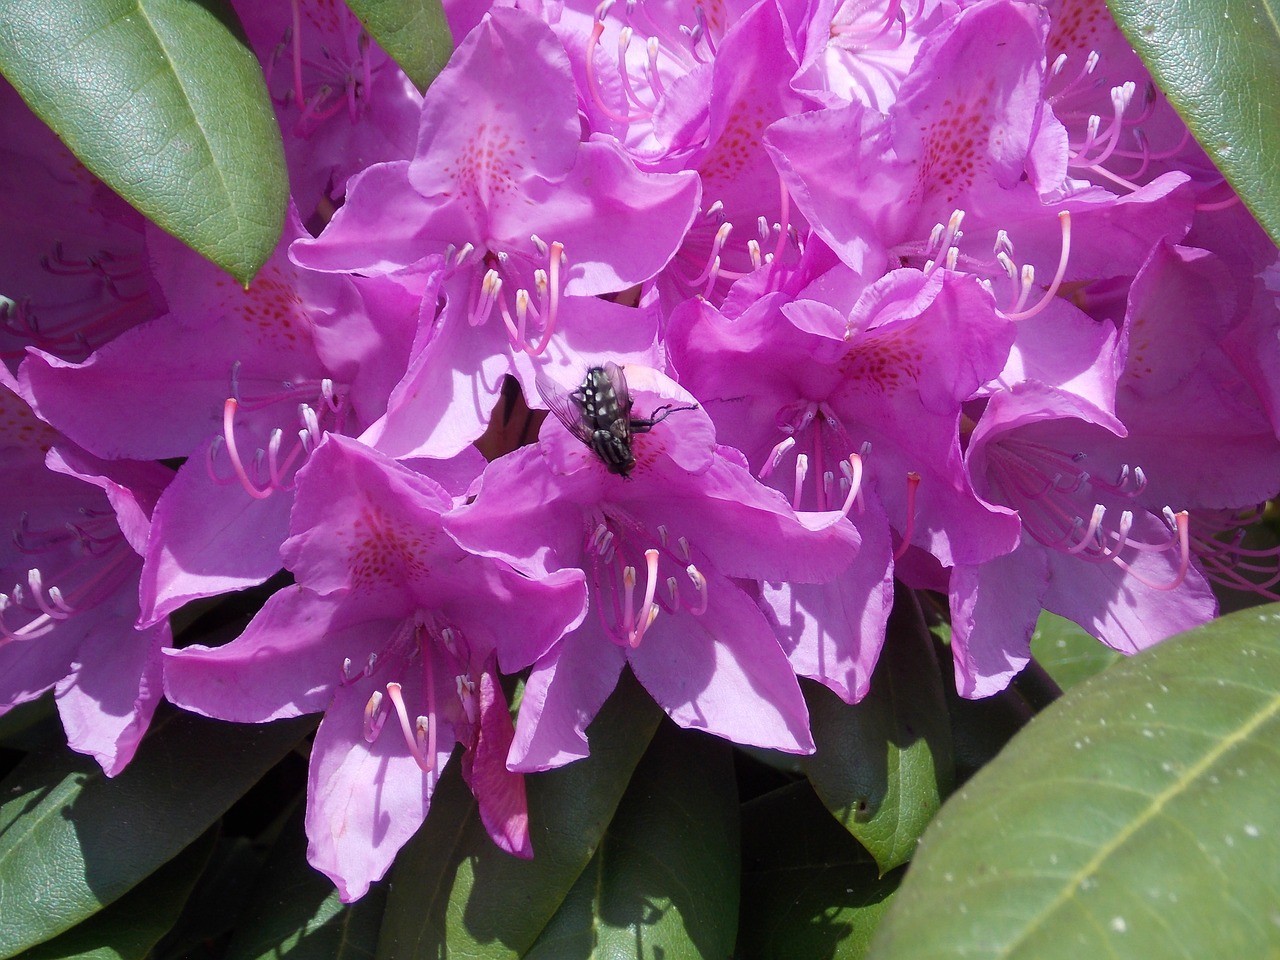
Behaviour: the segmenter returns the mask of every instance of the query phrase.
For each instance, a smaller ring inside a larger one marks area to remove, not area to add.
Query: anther
[[[707,611],[709,596],[706,579],[700,572],[695,565],[691,564],[686,567],[686,572],[698,594],[698,605],[689,610],[695,616],[700,616]]]
[[[371,743],[375,742],[385,722],[387,714],[381,710],[383,694],[379,689],[371,694],[364,711],[363,736],[366,742]]]
[[[797,454],[795,472],[795,481],[792,502],[792,508],[799,511],[801,502],[803,489],[809,466],[809,458],[805,453]]]
[[[761,479],[765,479],[775,470],[783,457],[788,452],[797,444],[794,436],[788,436],[774,446],[757,476]]]

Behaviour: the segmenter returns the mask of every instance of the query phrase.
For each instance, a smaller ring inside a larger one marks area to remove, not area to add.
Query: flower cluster
[[[0,388],[7,529],[0,611],[0,711],[54,689],[70,743],[116,774],[131,758],[160,696],[200,714],[248,723],[323,711],[312,751],[307,822],[311,860],[352,900],[383,874],[426,815],[432,791],[454,748],[495,843],[531,855],[523,776],[588,755],[587,727],[627,667],[677,725],[797,755],[814,749],[799,676],[855,702],[869,691],[896,579],[947,598],[958,691],[973,698],[999,692],[1029,660],[1029,638],[1042,608],[1072,619],[1109,646],[1130,653],[1215,616],[1209,578],[1235,578],[1240,549],[1225,533],[1275,492],[1280,469],[1276,251],[1198,148],[1110,20],[1102,0],[805,0],[447,5],[458,49],[423,97],[335,3],[237,3],[276,99],[294,197],[280,246],[247,291],[138,216],[88,175],[7,89],[0,292],[5,294]],[[261,584],[283,567],[294,577],[228,645],[173,648],[167,618],[186,603]],[[524,678],[514,724],[503,678]]]

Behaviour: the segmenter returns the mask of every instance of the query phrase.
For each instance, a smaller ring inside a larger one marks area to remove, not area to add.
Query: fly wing
[[[634,402],[622,367],[613,361],[607,361],[604,365],[604,371],[612,392],[616,408],[615,415],[610,425],[611,432],[625,443],[629,438],[632,424],[630,415]]]
[[[540,370],[536,373],[535,382],[538,393],[551,411],[566,428],[584,444],[590,445],[592,438],[591,430],[584,419],[581,405],[570,392],[566,390]]]

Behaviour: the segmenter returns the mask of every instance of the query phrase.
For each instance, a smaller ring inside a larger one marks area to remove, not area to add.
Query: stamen
[[[237,401],[233,398],[228,398],[224,403],[223,426],[223,437],[234,472],[245,490],[251,497],[262,500],[271,496],[272,489],[259,489],[250,479],[240,456],[235,439],[234,418],[237,408]]]
[[[709,597],[706,580],[695,565],[691,564],[686,567],[686,571],[698,595],[698,605],[690,609],[690,613],[695,616],[700,616],[707,611]]]
[[[633,649],[638,647],[645,633],[656,617],[659,608],[653,602],[658,579],[658,565],[659,553],[657,549],[650,548],[645,551],[647,575],[645,597],[642,605],[643,615],[643,621],[639,628],[632,630],[628,638],[629,644]],[[628,608],[630,607],[631,592],[629,590],[627,596]],[[634,583],[634,568],[629,568],[632,572],[632,578]],[[630,609],[628,609],[628,623],[630,622]]]
[[[432,726],[426,716],[418,716],[411,725],[399,683],[387,682],[386,689],[395,709],[408,750],[420,769],[428,773],[434,772],[434,750],[429,757],[424,753],[427,730]]]
[[[846,461],[841,461],[841,468],[848,481],[848,490],[841,508],[841,514],[847,517],[855,501],[859,498],[864,469],[862,459],[858,454],[851,454]]]
[[[469,677],[462,675],[456,675],[455,680],[456,693],[469,723],[474,725],[478,717],[478,707],[475,694],[475,683]]]
[[[381,709],[384,694],[379,690],[375,690],[368,700],[364,711],[363,736],[366,742],[373,743],[377,740],[388,714]]]
[[[598,81],[595,71],[595,54],[604,30],[604,24],[602,19],[597,19],[594,24],[588,40],[585,55],[585,66],[587,89],[592,102],[610,119],[623,124],[631,124],[630,114],[618,112],[605,103],[601,95]]]
[[[765,479],[772,474],[785,454],[791,450],[796,444],[795,436],[788,436],[775,445],[758,474],[759,479]]]
[[[529,356],[536,358],[545,351],[556,328],[560,295],[560,273],[562,264],[565,260],[564,246],[560,241],[553,241],[550,246],[549,271],[547,284],[548,288],[548,302],[545,312],[541,340],[537,348],[531,349],[526,345],[524,349]]]
[[[1069,211],[1063,209],[1058,215],[1061,231],[1062,242],[1060,258],[1056,272],[1049,286],[1039,302],[1033,307],[1025,311],[1005,314],[1008,319],[1016,321],[1026,319],[1041,312],[1057,294],[1063,280],[1070,255],[1071,243],[1071,220]],[[1018,303],[1019,310],[1025,298],[1025,293]]]
[[[802,497],[804,482],[808,472],[809,458],[805,453],[797,454],[795,472],[795,482],[792,501],[792,508],[799,511]]]
[[[910,547],[914,532],[916,508],[916,497],[921,478],[917,472],[912,471],[907,474],[907,512],[905,525],[902,535],[901,542],[893,557],[895,562],[901,559]]]

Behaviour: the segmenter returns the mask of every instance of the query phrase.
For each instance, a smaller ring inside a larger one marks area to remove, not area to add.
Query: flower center
[[[419,610],[401,622],[387,639],[381,650],[370,653],[362,669],[355,669],[351,658],[343,659],[341,684],[346,686],[371,677],[377,672],[400,671],[400,679],[391,679],[382,684],[370,694],[363,715],[363,738],[370,744],[377,740],[389,715],[394,711],[409,753],[423,772],[436,772],[439,725],[442,719],[450,722],[456,734],[459,727],[473,726],[478,720],[477,680],[469,666],[470,657],[465,638],[433,612]],[[423,712],[411,718],[403,681],[411,670],[420,671],[416,678],[420,683]],[[453,677],[452,696],[442,695],[438,686],[438,675]]]
[[[146,271],[139,257],[127,254],[115,254],[104,250],[79,259],[69,256],[59,241],[41,260],[42,267],[49,274],[59,278],[59,299],[46,298],[38,302],[30,298],[17,301],[0,296],[0,356],[6,363],[15,364],[24,359],[26,346],[34,346],[65,360],[81,361],[100,346],[155,315],[155,308],[147,288]]]
[[[12,642],[32,640],[47,635],[62,622],[97,605],[113,595],[131,578],[136,578],[141,561],[122,535],[112,511],[83,508],[78,519],[59,527],[37,529],[29,526],[29,517],[24,515],[18,528],[13,531],[13,541],[19,551],[37,561],[26,572],[25,582],[17,581],[7,593],[0,593],[0,647]]]
[[[208,469],[211,477],[220,483],[239,482],[251,497],[264,500],[278,490],[293,490],[296,471],[328,432],[343,432],[349,407],[346,388],[338,388],[329,377],[318,381],[282,383],[277,391],[248,396],[241,396],[238,360],[232,371],[231,396],[224,402],[223,432],[209,448]],[[264,411],[277,405],[294,407],[299,423],[295,439],[286,444],[283,429],[276,427],[271,430],[265,447],[258,447],[250,462],[242,455],[236,436],[236,415],[239,410],[249,414],[259,423]],[[224,477],[218,467],[224,448],[233,473],[232,477]]]
[[[291,133],[302,138],[309,138],[327,120],[346,108],[351,122],[357,121],[366,108],[374,71],[369,55],[369,37],[356,18],[335,4],[329,12],[337,18],[336,29],[327,35],[318,57],[304,53],[302,14],[299,0],[291,0],[292,22],[265,65],[265,75],[273,100],[279,106],[294,104],[300,112]],[[286,78],[282,93],[276,94],[272,84],[273,75],[282,64]]]
[[[641,549],[633,543],[637,535],[652,540],[652,535],[645,528],[616,517],[601,517],[588,529],[585,550],[590,560],[594,606],[604,631],[620,646],[636,649],[661,610],[671,614],[683,610],[697,617],[706,612],[708,601],[707,581],[693,561],[693,551],[688,540],[682,536],[673,539],[666,525],[656,527],[657,545]],[[643,593],[637,605],[638,573],[644,571]]]
[[[484,324],[495,311],[501,318],[513,348],[536,358],[545,351],[557,326],[559,309],[569,262],[562,243],[555,241],[548,244],[534,234],[529,239],[543,262],[533,270],[533,295],[526,286],[517,287],[513,301],[504,294],[504,273],[512,274],[514,266],[509,253],[486,251],[480,258],[471,242],[458,249],[451,245],[446,252],[446,264],[454,270],[475,266],[478,258],[485,268],[483,272],[472,270],[476,277],[469,295],[467,318],[472,327]],[[533,343],[534,329],[541,335],[538,343]]]
[[[1094,497],[1099,494],[1110,500],[1132,500],[1147,486],[1143,469],[1124,464],[1114,483],[1096,478],[1086,470],[1087,456],[1083,451],[1069,454],[1051,445],[1027,437],[1007,436],[987,446],[988,476],[993,494],[1004,504],[1018,510],[1024,532],[1041,545],[1092,563],[1112,562],[1153,589],[1172,590],[1181,583],[1189,567],[1189,522],[1186,512],[1175,514],[1165,507],[1160,537],[1150,538],[1153,516],[1145,509],[1116,511]],[[1132,569],[1129,561],[1136,552],[1170,552],[1176,560],[1177,572],[1172,583],[1149,582]]]

